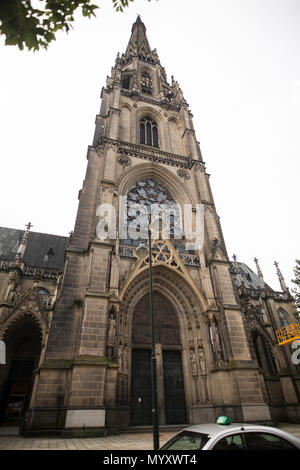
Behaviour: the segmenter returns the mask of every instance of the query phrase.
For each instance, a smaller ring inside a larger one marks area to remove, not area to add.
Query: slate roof
[[[244,285],[247,289],[257,289],[261,290],[262,288],[258,275],[249,268],[246,264],[241,262],[237,262]],[[266,284],[269,290],[273,292],[273,290],[270,286]],[[239,284],[237,278],[235,278],[236,283]]]
[[[64,258],[65,252],[69,238],[55,235],[35,232],[29,232],[28,240],[23,260],[26,265],[38,267],[59,268],[63,268],[64,264]],[[4,227],[0,227],[0,259],[14,260],[19,244],[24,233],[24,230],[13,229]]]

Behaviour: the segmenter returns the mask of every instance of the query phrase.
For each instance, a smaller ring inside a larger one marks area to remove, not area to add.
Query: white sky
[[[300,2],[296,0],[137,0],[122,14],[114,12],[111,0],[94,0],[101,5],[95,20],[78,18],[70,34],[59,33],[48,51],[26,52],[0,42],[0,107],[0,176],[0,226],[23,229],[26,222],[32,221],[34,231],[66,235],[74,228],[78,202],[77,197],[85,175],[87,146],[92,143],[95,118],[100,108],[100,93],[118,52],[125,52],[133,23],[139,13],[145,25],[151,48],[156,48],[169,80],[172,74],[178,81],[193,114],[196,133],[208,172],[229,255],[235,254],[255,271],[254,256],[258,258],[266,281],[276,290],[280,289],[273,262],[277,261],[290,287],[296,258],[300,258],[299,247],[300,219],[299,215],[300,93]]]

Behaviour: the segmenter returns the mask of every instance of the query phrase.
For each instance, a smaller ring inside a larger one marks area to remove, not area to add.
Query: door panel
[[[132,352],[132,361],[131,396],[131,425],[147,425],[152,424],[152,412],[151,377],[151,350],[135,349]]]
[[[28,382],[11,382],[9,385],[8,395],[4,413],[3,426],[14,426],[18,425],[21,421],[23,416],[27,398],[29,385]]]
[[[13,360],[11,364],[7,384],[7,390],[6,401],[4,407],[3,425],[16,425],[20,423],[24,414],[29,394],[34,364],[34,361],[26,360]]]
[[[181,424],[186,423],[186,408],[183,376],[182,367],[181,355],[180,351],[163,351],[163,365],[164,385],[165,407],[166,424]]]

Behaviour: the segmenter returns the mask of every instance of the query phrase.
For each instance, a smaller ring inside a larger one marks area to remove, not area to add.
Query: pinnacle
[[[126,51],[126,56],[129,51],[134,51],[138,53],[141,52],[147,53],[151,53],[151,51],[149,43],[146,34],[146,28],[144,24],[141,19],[140,15],[138,15],[136,20],[132,27],[131,35]]]

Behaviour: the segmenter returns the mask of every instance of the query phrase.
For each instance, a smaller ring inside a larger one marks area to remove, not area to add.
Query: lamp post
[[[149,224],[148,229],[148,249],[142,241],[134,253],[140,258],[144,258],[148,253],[149,259],[149,276],[150,298],[150,311],[151,333],[151,376],[152,398],[152,414],[153,436],[153,446],[154,450],[159,450],[159,427],[158,420],[157,397],[157,381],[156,366],[155,343],[154,313],[153,302],[153,293],[152,270],[152,263],[151,240],[151,229]]]

